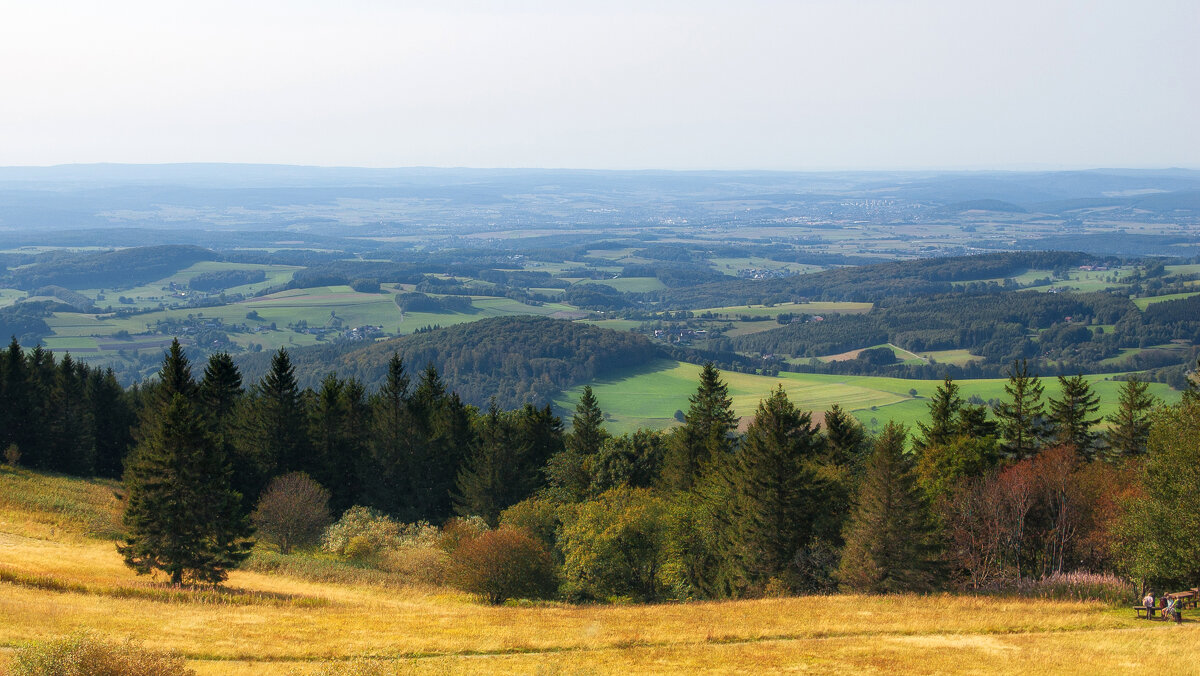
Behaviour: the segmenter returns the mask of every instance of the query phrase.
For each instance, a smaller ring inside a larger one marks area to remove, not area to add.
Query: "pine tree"
[[[1039,450],[1042,440],[1043,415],[1044,407],[1041,398],[1044,389],[1038,377],[1029,375],[1027,359],[1019,362],[1014,361],[1005,390],[1010,400],[999,405],[995,412],[1000,421],[1000,427],[1004,442],[1004,449],[1009,456],[1018,459],[1030,458]]]
[[[399,512],[403,503],[403,494],[411,477],[411,468],[415,461],[416,425],[412,422],[410,383],[402,359],[394,352],[389,362],[386,379],[382,387],[370,400],[370,434],[368,438],[368,461],[359,471],[363,493],[361,502],[388,512]]]
[[[301,395],[287,351],[282,348],[273,356],[269,371],[254,388],[249,407],[246,434],[243,441],[248,447],[242,449],[242,455],[257,458],[257,463],[264,473],[255,482],[255,496],[271,476],[297,471],[320,475],[314,469],[306,433],[306,416]]]
[[[405,504],[398,517],[412,522],[420,519],[441,520],[453,514],[452,493],[455,486],[459,466],[473,442],[469,413],[457,394],[449,393],[435,366],[430,364],[423,372],[409,402],[410,415],[413,425],[413,451],[407,471],[407,490],[403,497]]]
[[[585,457],[592,456],[597,452],[608,435],[603,428],[604,417],[596,398],[590,386],[585,386],[579,401],[576,406],[576,411],[572,419],[572,430],[566,441],[569,450]]]
[[[90,409],[96,473],[102,476],[117,478],[121,476],[124,458],[133,441],[131,430],[136,423],[136,416],[128,397],[110,368],[101,373],[97,368],[90,372],[86,385],[86,399]]]
[[[835,464],[852,468],[858,467],[862,460],[862,454],[866,439],[866,433],[861,423],[837,404],[833,404],[824,416],[828,460]]]
[[[676,490],[686,490],[690,488],[708,463],[721,456],[729,454],[733,448],[733,441],[729,436],[737,427],[738,418],[733,412],[727,386],[720,378],[720,371],[710,362],[703,367],[697,392],[689,398],[690,405],[682,429],[673,438],[673,443],[664,468],[664,479],[668,486]]]
[[[875,443],[853,513],[845,534],[845,544],[838,574],[842,587],[849,592],[894,593],[928,591],[937,579],[937,545],[927,506],[915,482],[912,463],[904,449],[906,434],[902,426],[890,422]]]
[[[474,443],[469,456],[457,475],[455,509],[460,516],[481,516],[491,525],[496,525],[500,512],[520,500],[521,474],[525,469],[523,460],[529,449],[521,443],[509,415],[502,413],[493,397],[487,413],[477,420]]]
[[[55,416],[49,404],[54,385],[56,370],[53,354],[44,350],[41,345],[36,345],[26,356],[24,393],[26,397],[22,413],[26,417],[23,429],[24,444],[19,444],[23,465],[36,469],[52,469],[52,426],[45,423]]]
[[[789,565],[795,555],[818,534],[817,519],[826,509],[824,498],[827,487],[813,469],[813,463],[820,452],[822,441],[809,413],[797,410],[780,386],[765,400],[761,401],[731,466],[732,501],[730,505],[732,533],[729,548],[740,553],[736,554],[746,581],[752,586],[764,585],[771,576],[790,577]]]
[[[1148,393],[1149,385],[1131,376],[1122,386],[1117,410],[1105,419],[1111,424],[1106,435],[1109,456],[1112,460],[1143,455],[1146,451],[1146,446],[1150,431],[1150,414],[1155,404],[1155,398]]]
[[[164,360],[154,392],[157,404],[161,406],[172,400],[175,394],[180,394],[190,401],[195,401],[197,387],[192,374],[190,362],[185,355],[177,338],[172,341]]]
[[[23,449],[27,443],[25,431],[29,422],[29,402],[28,379],[24,352],[14,336],[7,349],[0,358],[0,447],[7,448],[14,444]]]
[[[180,393],[176,393],[145,420],[140,441],[133,454],[125,475],[125,486],[128,500],[124,517],[128,537],[118,548],[126,563],[140,574],[160,570],[168,574],[174,585],[185,581],[215,583],[225,580],[228,571],[247,557],[251,546],[248,522],[241,511],[241,496],[231,488],[230,468],[193,404]]]
[[[86,398],[85,366],[76,364],[68,352],[55,370],[49,405],[48,427],[49,455],[48,468],[61,472],[90,477],[94,472],[95,464],[91,414]]]
[[[916,422],[921,434],[913,439],[914,452],[921,453],[927,446],[942,445],[958,434],[959,417],[965,402],[959,395],[959,387],[952,380],[948,374],[928,403],[930,423]]]
[[[1069,378],[1059,375],[1058,379],[1061,387],[1061,399],[1050,398],[1050,419],[1055,429],[1055,438],[1058,443],[1071,445],[1084,457],[1089,460],[1094,458],[1098,436],[1092,428],[1101,421],[1100,417],[1089,417],[1099,409],[1099,396],[1092,392],[1088,382],[1081,374]]]
[[[338,511],[350,508],[363,493],[363,475],[368,457],[369,436],[371,427],[371,410],[367,400],[366,389],[359,380],[352,378],[345,382],[341,392],[341,409],[345,418],[341,436],[341,446],[330,460],[330,479],[331,505]]]

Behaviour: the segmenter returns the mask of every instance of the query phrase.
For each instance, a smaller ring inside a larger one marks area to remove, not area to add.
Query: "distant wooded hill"
[[[497,317],[417,334],[360,347],[326,346],[293,349],[290,353],[301,386],[316,386],[329,371],[344,377],[355,377],[372,389],[383,382],[391,353],[396,352],[403,358],[410,373],[417,373],[428,364],[436,365],[450,389],[457,392],[468,404],[485,405],[494,396],[502,407],[517,407],[527,401],[544,404],[561,390],[621,369],[639,366],[663,355],[660,348],[643,336],[568,321],[537,317]],[[237,357],[247,382],[253,382],[269,370],[270,354],[265,352]]]

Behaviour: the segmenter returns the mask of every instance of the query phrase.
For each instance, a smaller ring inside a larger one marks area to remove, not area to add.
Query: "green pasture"
[[[134,287],[122,289],[110,288],[102,289],[83,289],[81,293],[95,300],[99,306],[111,305],[115,307],[122,307],[117,301],[119,296],[123,296],[134,301],[133,305],[128,307],[151,307],[171,300],[171,293],[163,289],[173,283],[186,289],[192,279],[201,273],[234,270],[262,270],[266,275],[265,281],[230,288],[224,291],[228,294],[250,295],[268,288],[287,284],[301,267],[293,266],[202,261],[182,269],[171,275],[156,281]],[[100,300],[102,294],[104,299]]]
[[[661,281],[654,277],[619,277],[615,279],[595,280],[583,280],[578,283],[583,284],[599,284],[607,286],[622,292],[629,292],[638,293],[662,290],[667,288]]]
[[[970,354],[968,350],[964,349],[953,349],[949,350],[927,351],[922,353],[922,356],[937,363],[962,366],[974,360],[982,359],[982,357]]]
[[[1139,309],[1144,310],[1150,305],[1156,303],[1187,298],[1200,294],[1200,290],[1196,292],[1187,292],[1157,296],[1132,299],[1134,303]]]
[[[753,256],[749,257],[716,257],[709,259],[717,271],[730,276],[737,276],[739,270],[749,269],[784,270],[794,274],[803,274],[823,270],[821,266],[789,262],[776,261],[765,257]]]
[[[0,308],[6,307],[15,303],[25,297],[25,292],[18,289],[0,288]]]
[[[926,416],[928,399],[935,391],[941,381],[864,376],[782,373],[774,377],[736,373],[724,373],[735,411],[740,416],[752,416],[759,400],[781,385],[795,404],[805,409],[822,413],[835,403],[851,411],[869,428],[878,429],[892,420],[911,426]],[[599,379],[590,383],[606,416],[610,430],[619,433],[642,427],[661,429],[678,424],[673,416],[676,410],[687,410],[689,397],[696,389],[700,367],[693,364],[664,360],[612,378]],[[1005,379],[956,380],[965,399],[975,395],[985,400],[1004,398]],[[1121,383],[1109,374],[1086,376],[1101,399],[1101,416],[1115,411]],[[1163,384],[1152,383],[1149,391],[1167,402],[1176,402],[1181,394]],[[556,404],[572,410],[582,390],[581,386],[563,393]],[[1060,389],[1056,378],[1043,378],[1046,397],[1058,396]]]
[[[872,309],[873,304],[868,302],[822,302],[792,303],[788,302],[766,306],[758,304],[709,308],[693,310],[693,314],[711,313],[721,316],[739,317],[743,316],[762,317],[776,317],[781,313],[804,314],[860,314],[868,312]]]

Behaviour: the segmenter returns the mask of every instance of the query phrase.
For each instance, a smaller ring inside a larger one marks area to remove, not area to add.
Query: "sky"
[[[1024,1],[922,0],[555,1],[239,0],[126,2],[0,0],[0,166],[90,163],[240,162],[379,167],[438,166],[633,169],[999,169],[1121,167],[1200,167],[1200,2],[1153,0]]]

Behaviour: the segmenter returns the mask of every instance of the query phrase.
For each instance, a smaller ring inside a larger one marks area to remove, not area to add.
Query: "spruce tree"
[[[142,575],[159,569],[169,575],[172,583],[195,582],[219,583],[226,578],[228,570],[235,567],[249,555],[251,531],[241,509],[241,496],[231,488],[230,467],[193,404],[180,393],[176,393],[145,419],[140,439],[125,474],[127,504],[124,519],[127,535],[119,550],[128,565]]]
[[[117,478],[121,476],[124,458],[133,441],[131,430],[136,423],[136,415],[129,402],[129,398],[110,368],[101,373],[98,369],[92,369],[86,384],[86,397],[90,410],[96,474],[103,476]]]
[[[1150,431],[1150,414],[1156,399],[1148,393],[1149,385],[1132,376],[1121,387],[1118,409],[1106,419],[1110,426],[1105,436],[1107,441],[1109,458],[1113,460],[1143,455],[1146,451],[1146,446]]]
[[[68,352],[55,370],[47,419],[42,422],[48,425],[49,457],[47,467],[55,471],[76,475],[89,476],[94,473],[95,465],[91,411],[86,399],[86,367],[75,362]]]
[[[576,406],[576,411],[572,419],[572,430],[566,441],[568,449],[584,457],[595,455],[608,435],[603,428],[604,417],[596,398],[590,386],[585,386],[579,401]]]
[[[370,398],[370,434],[368,438],[368,460],[359,471],[363,494],[361,502],[385,511],[396,513],[401,509],[415,459],[416,427],[412,419],[410,384],[402,358],[394,352],[390,359],[384,383],[378,392]]]
[[[166,354],[154,389],[156,403],[161,406],[171,401],[175,394],[180,394],[190,401],[195,401],[197,386],[194,380],[190,362],[184,353],[179,341],[176,337],[172,342]]]
[[[824,419],[828,460],[835,464],[855,469],[861,464],[862,453],[866,440],[866,433],[861,423],[837,404],[833,404],[829,410],[825,412]]]
[[[23,450],[27,443],[25,432],[26,428],[31,422],[29,415],[30,406],[27,374],[24,352],[14,336],[8,347],[0,358],[0,448],[7,448],[12,444]]]
[[[814,462],[820,452],[822,440],[808,413],[797,410],[780,386],[761,402],[731,465],[732,502],[729,506],[733,528],[728,544],[748,584],[756,588],[776,576],[795,584],[789,566],[797,552],[809,544],[819,531],[817,520],[828,508],[824,500],[828,487],[814,471]]]
[[[838,573],[842,587],[847,591],[873,593],[895,593],[929,591],[937,579],[938,547],[928,508],[916,483],[911,459],[905,452],[905,429],[899,425],[890,422],[875,443],[853,513],[845,533],[845,545]]]
[[[930,423],[916,422],[921,434],[913,439],[914,450],[918,453],[922,452],[926,447],[943,444],[956,436],[959,430],[959,417],[965,403],[959,395],[959,387],[952,380],[948,374],[928,403]]]
[[[550,457],[544,470],[549,494],[553,499],[563,502],[577,502],[592,496],[593,462],[603,444],[609,437],[603,426],[603,414],[590,386],[585,386],[572,418],[572,430],[566,436],[563,450]]]
[[[1027,359],[1019,362],[1014,361],[1005,390],[1010,400],[998,405],[995,412],[1000,422],[1000,428],[1004,441],[1004,450],[1011,457],[1018,459],[1032,457],[1041,447],[1044,421],[1043,417],[1044,405],[1041,399],[1044,387],[1036,376],[1030,376]]]
[[[1061,399],[1050,398],[1050,420],[1054,426],[1055,440],[1059,443],[1073,446],[1085,458],[1089,460],[1094,458],[1098,436],[1092,428],[1102,420],[1099,416],[1091,417],[1099,408],[1099,396],[1091,391],[1090,384],[1081,374],[1069,378],[1059,375],[1058,379],[1061,387]]]
[[[241,450],[242,454],[256,459],[260,474],[254,483],[254,496],[261,490],[271,476],[297,471],[315,474],[309,447],[306,431],[306,417],[301,395],[287,350],[281,348],[272,358],[270,370],[254,388],[249,405],[246,435],[242,440],[245,445]]]
[[[739,418],[734,414],[726,385],[720,378],[720,372],[711,361],[703,366],[697,392],[689,398],[690,405],[682,428],[674,437],[664,470],[664,480],[668,487],[677,490],[687,490],[692,486],[707,464],[732,451],[734,442],[729,436],[736,428]]]
[[[520,500],[521,473],[524,469],[524,457],[529,450],[519,437],[509,415],[502,413],[493,397],[487,413],[477,419],[471,453],[457,475],[455,503],[456,512],[462,516],[481,516],[492,526],[496,525],[500,512]]]

